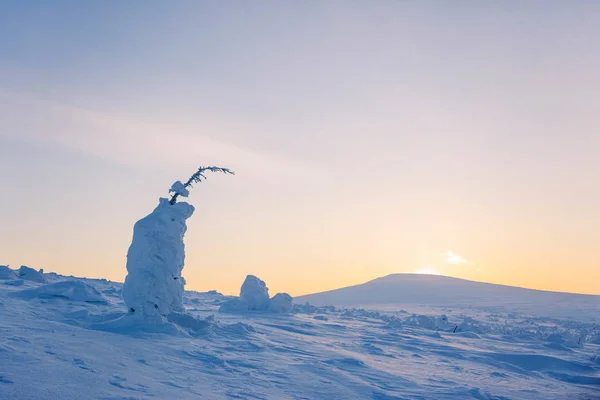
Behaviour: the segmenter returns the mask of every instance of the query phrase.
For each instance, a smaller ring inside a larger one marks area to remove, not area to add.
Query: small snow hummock
[[[185,252],[183,238],[187,229],[186,220],[194,213],[194,207],[186,202],[170,204],[168,199],[161,197],[159,204],[153,212],[136,223],[134,227],[133,238],[127,254],[127,268],[128,274],[125,280],[122,293],[130,312],[148,319],[161,319],[173,312],[183,312],[183,299],[185,281],[181,274],[184,266]]]
[[[269,297],[268,288],[264,281],[253,275],[248,275],[242,285],[239,298],[235,298],[223,303],[219,310],[221,312],[240,313],[248,311],[267,311],[279,313],[286,313],[291,311],[293,302],[293,298],[287,293],[278,293],[272,298]]]
[[[28,298],[38,298],[61,297],[74,301],[104,303],[107,303],[106,298],[97,290],[93,287],[79,280],[68,280],[42,286],[35,288],[22,291],[17,294],[21,297]]]
[[[286,293],[278,293],[270,300],[268,309],[273,312],[282,313],[287,313],[291,312],[293,305],[293,297]]]
[[[44,283],[45,279],[43,274],[43,270],[38,271],[32,268],[25,266],[21,266],[17,273],[18,277],[21,279],[40,283]]]

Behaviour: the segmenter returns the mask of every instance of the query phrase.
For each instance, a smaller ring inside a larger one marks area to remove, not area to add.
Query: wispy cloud
[[[466,264],[470,264],[470,262],[466,259],[450,251],[446,252],[441,255],[443,263],[449,265],[458,266]]]
[[[0,92],[0,116],[3,126],[0,136],[14,137],[45,145],[66,148],[76,152],[100,158],[109,162],[143,168],[159,168],[164,170],[189,168],[199,163],[220,164],[244,171],[245,176],[291,176],[294,180],[306,175],[311,166],[302,161],[279,157],[273,154],[261,153],[245,147],[214,139],[219,136],[219,123],[208,117],[205,126],[200,123],[193,126],[183,126],[175,121],[167,123],[149,116],[143,120],[87,109],[49,100],[43,100],[27,94]]]

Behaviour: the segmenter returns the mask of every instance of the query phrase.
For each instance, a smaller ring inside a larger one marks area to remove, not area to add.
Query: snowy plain
[[[230,297],[214,293],[184,292],[185,311],[176,326],[141,326],[125,323],[127,307],[121,297],[122,283],[45,274],[41,283],[39,277],[19,276],[15,270],[1,269],[0,274],[0,399],[108,399],[433,399],[600,399],[600,296],[568,295],[480,284],[434,276],[394,275],[352,288],[296,299],[293,313],[279,314],[264,312],[226,313],[217,311]],[[363,308],[349,307],[348,303],[365,304]]]

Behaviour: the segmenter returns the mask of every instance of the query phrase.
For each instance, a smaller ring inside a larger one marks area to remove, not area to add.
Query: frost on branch
[[[221,172],[227,174],[236,175],[233,171],[227,168],[223,168],[215,166],[209,166],[203,167],[201,166],[188,180],[185,184],[179,181],[175,182],[172,186],[170,192],[173,193],[170,200],[170,204],[175,204],[179,196],[185,197],[189,197],[189,192],[188,188],[193,187],[193,183],[198,183],[202,182],[202,179],[206,179],[206,176],[203,174],[207,171],[214,172]]]
[[[188,197],[189,195],[189,190],[186,189],[184,185],[181,181],[176,181],[172,186],[170,190],[170,192],[182,197]]]

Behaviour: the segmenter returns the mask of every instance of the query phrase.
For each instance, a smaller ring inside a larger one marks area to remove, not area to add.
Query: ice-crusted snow
[[[278,293],[269,300],[268,309],[270,311],[278,313],[287,313],[291,311],[293,307],[293,297],[286,293]]]
[[[18,277],[16,271],[12,270],[9,266],[1,265],[0,266],[0,279],[3,280],[8,280],[17,279]]]
[[[216,293],[185,292],[183,299],[185,311],[169,313],[170,324],[141,326],[129,316],[121,296],[122,284],[102,280],[82,279],[52,275],[52,283],[67,282],[67,286],[76,286],[79,282],[92,287],[106,298],[106,303],[76,301],[54,296],[22,296],[23,292],[48,286],[42,283],[21,280],[22,286],[6,285],[15,280],[0,280],[0,399],[22,400],[129,399],[360,399],[505,400],[558,399],[595,400],[600,392],[600,326],[586,317],[587,310],[573,307],[569,318],[540,316],[469,305],[448,303],[441,307],[411,305],[378,307],[372,303],[370,309],[295,304],[291,314],[260,313],[224,314],[216,311],[229,298]],[[600,296],[592,296],[585,299],[600,310]],[[426,283],[411,281],[414,291],[425,290]],[[476,286],[464,285],[465,295],[478,290]],[[457,326],[469,327],[469,331],[458,331]]]
[[[127,275],[123,288],[123,298],[129,310],[144,318],[153,319],[175,312],[183,311],[183,297],[185,281],[182,275],[185,257],[183,237],[187,229],[186,220],[194,213],[194,207],[188,203],[182,202],[171,204],[166,198],[161,198],[158,205],[152,213],[137,222],[134,226],[133,239],[127,254]]]
[[[248,275],[242,285],[240,292],[240,300],[247,303],[249,310],[259,311],[268,309],[269,301],[270,299],[267,286],[266,286],[265,282],[253,275]]]

